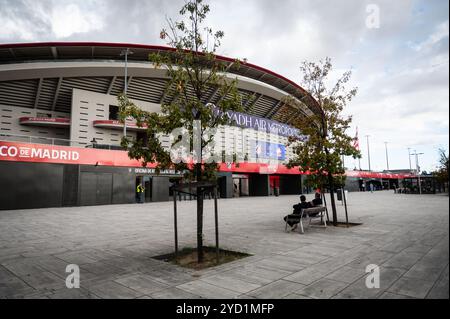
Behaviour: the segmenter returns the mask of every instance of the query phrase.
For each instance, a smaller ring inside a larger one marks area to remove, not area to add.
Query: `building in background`
[[[167,47],[125,44],[95,43],[35,43],[29,44],[0,45],[0,188],[0,209],[5,209],[131,203],[136,202],[135,189],[141,183],[145,188],[145,202],[170,200],[172,185],[180,180],[182,173],[169,170],[157,175],[152,166],[142,168],[140,162],[128,159],[127,152],[120,149],[120,141],[124,133],[123,124],[118,121],[118,108],[117,95],[123,92],[126,83],[128,97],[144,110],[159,112],[162,102],[170,102],[172,97],[164,94],[167,81],[165,70],[156,68],[147,60],[150,53],[169,53],[172,49]],[[234,59],[217,57],[227,64],[228,77],[238,79],[238,88],[242,97],[244,113],[231,113],[239,126],[222,126],[215,137],[217,152],[247,152],[249,161],[238,166],[226,163],[221,165],[219,183],[221,197],[298,194],[302,192],[302,174],[296,169],[288,169],[283,165],[292,155],[291,147],[286,147],[288,136],[302,134],[288,125],[290,119],[283,117],[280,111],[285,96],[292,95],[304,106],[297,116],[308,116],[319,111],[315,102],[307,92],[295,83],[273,72],[249,63],[236,64]],[[132,138],[145,139],[147,130],[130,121],[126,122],[126,135]],[[406,174],[385,174],[375,177],[388,180],[389,188]],[[216,89],[210,88],[204,103],[214,104],[219,99]],[[129,48],[134,53],[128,57],[126,80],[122,50]],[[358,180],[376,178],[355,172],[349,175]],[[163,146],[169,147],[169,136],[160,136]]]

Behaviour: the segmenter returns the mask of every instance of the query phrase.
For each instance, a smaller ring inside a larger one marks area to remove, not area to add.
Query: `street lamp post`
[[[384,142],[385,144],[386,160],[387,167],[387,171],[389,171],[389,164],[388,155],[388,151],[387,146],[388,142]]]
[[[371,171],[370,153],[369,140],[370,135],[366,135],[367,141],[367,145],[368,159],[368,163],[369,171]]]
[[[408,155],[409,163],[409,167],[411,172],[412,170],[411,159],[411,155],[412,155],[410,151],[411,149],[412,148],[408,148],[408,153],[409,157]]]
[[[128,55],[130,55],[134,53],[128,49],[130,48],[127,48],[121,52],[120,56],[124,56],[125,58],[125,69],[124,88],[124,94],[127,95],[128,83],[128,74],[127,70],[128,66]],[[124,137],[126,137],[126,117],[124,120],[124,124],[123,133]]]
[[[422,194],[421,187],[420,170],[419,162],[418,157],[419,155],[423,155],[425,153],[417,153],[417,152],[415,149],[413,154],[410,154],[415,156],[416,166],[416,170],[418,178],[418,182],[419,194]]]

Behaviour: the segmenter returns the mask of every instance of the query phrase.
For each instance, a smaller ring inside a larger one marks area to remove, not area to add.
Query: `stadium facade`
[[[126,44],[96,43],[33,43],[24,44],[0,45],[0,189],[0,209],[119,204],[135,202],[135,188],[141,182],[145,187],[145,201],[168,201],[171,196],[170,185],[181,178],[181,173],[169,170],[156,174],[153,166],[144,167],[137,161],[128,159],[127,152],[120,149],[120,141],[124,133],[123,124],[118,121],[118,96],[127,84],[127,95],[139,107],[148,111],[159,111],[162,103],[171,101],[173,97],[164,93],[167,83],[166,71],[147,61],[150,53],[169,53],[172,49],[167,47]],[[248,153],[248,161],[239,165],[221,164],[219,176],[220,196],[226,198],[237,196],[269,196],[275,194],[298,194],[304,191],[302,183],[305,176],[296,169],[288,169],[283,165],[292,155],[292,150],[286,146],[288,136],[302,134],[288,124],[291,119],[284,118],[281,111],[284,96],[292,95],[303,105],[297,116],[307,116],[320,111],[317,103],[306,91],[293,82],[273,72],[249,63],[236,64],[234,59],[218,56],[227,66],[227,76],[238,79],[238,88],[242,98],[244,113],[229,113],[238,126],[221,126],[215,136],[216,152]],[[371,181],[383,187],[391,187],[411,174],[395,174],[364,172],[349,172],[349,188],[358,190],[364,181]],[[145,128],[139,127],[133,121],[126,121],[126,135],[133,139],[145,138]],[[217,90],[209,88],[203,103],[216,103],[219,97]],[[127,79],[124,75],[124,60],[122,53],[127,48],[133,53],[128,56]],[[170,147],[169,136],[160,136],[162,146]]]

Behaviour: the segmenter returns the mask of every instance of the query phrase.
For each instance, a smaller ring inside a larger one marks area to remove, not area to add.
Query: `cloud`
[[[94,3],[91,1],[87,1],[82,4],[71,2],[62,3],[59,0],[53,8],[50,20],[52,31],[56,38],[66,38],[76,33],[87,33],[89,32],[103,29],[105,25],[104,19],[102,12],[106,6],[104,2],[100,1]]]
[[[424,41],[416,45],[412,45],[413,49],[417,51],[428,50],[432,49],[432,47],[441,41],[445,39],[448,39],[449,35],[449,22],[448,20],[436,26],[435,31]]]
[[[90,0],[81,1],[71,0],[44,0],[40,1],[30,0],[0,0],[0,12],[2,17],[0,20],[0,40],[14,40],[18,42],[27,41],[38,41],[57,40],[67,38],[74,34],[81,33],[85,34],[94,31],[103,29],[105,25],[103,12],[105,12],[107,7],[107,2],[100,0],[96,1]]]

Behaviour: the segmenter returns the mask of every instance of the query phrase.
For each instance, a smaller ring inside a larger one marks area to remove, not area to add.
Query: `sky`
[[[420,168],[428,172],[437,169],[440,147],[449,150],[449,2],[445,0],[385,0],[381,1],[371,0],[281,0],[277,1],[267,0],[209,0],[210,10],[206,24],[216,30],[224,30],[225,36],[217,53],[230,57],[244,59],[249,62],[271,70],[301,85],[302,75],[299,68],[302,61],[318,62],[326,57],[331,57],[334,68],[330,81],[330,85],[345,71],[352,70],[352,77],[349,87],[358,86],[358,94],[347,106],[344,112],[354,118],[348,134],[354,137],[357,126],[362,155],[361,168],[368,169],[368,155],[367,139],[369,139],[371,170],[383,170],[387,168],[385,149],[387,145],[389,169],[409,169],[408,148],[424,154],[419,156]],[[0,43],[59,41],[90,41],[166,45],[159,37],[161,29],[167,27],[167,18],[179,20],[179,11],[185,0],[0,0]],[[348,168],[359,168],[358,161],[347,157],[345,163]],[[413,169],[416,164],[412,155],[411,162]]]

